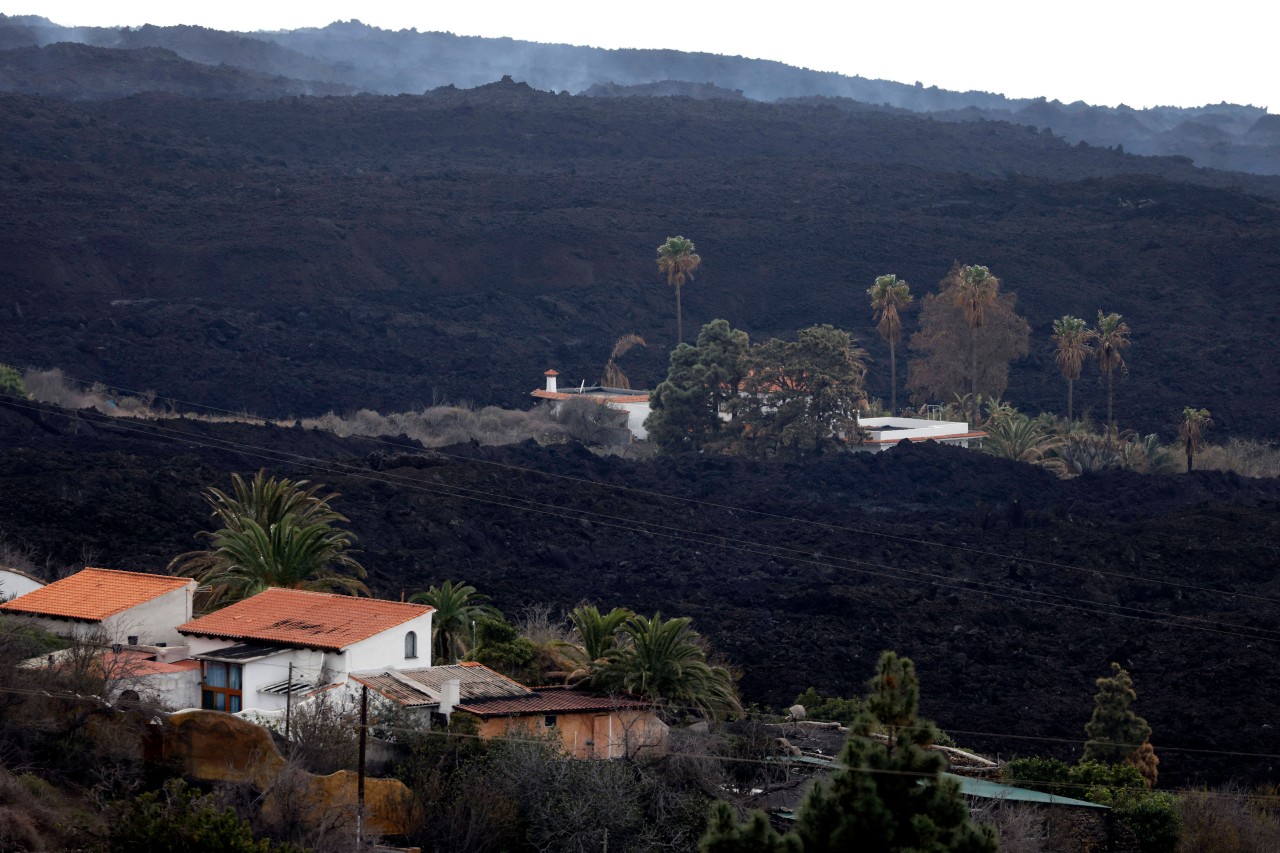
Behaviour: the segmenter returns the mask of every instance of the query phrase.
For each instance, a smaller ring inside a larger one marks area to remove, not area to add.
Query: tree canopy
[[[1158,760],[1149,741],[1152,730],[1148,722],[1131,709],[1131,705],[1137,699],[1130,674],[1116,662],[1111,664],[1111,675],[1098,678],[1096,684],[1099,689],[1095,697],[1095,708],[1085,728],[1088,738],[1084,750],[1084,760],[1112,764],[1126,764],[1136,767],[1152,786],[1156,782]]]
[[[211,486],[203,497],[213,510],[212,517],[222,525],[218,530],[196,534],[210,541],[210,548],[181,554],[169,563],[170,572],[195,577],[205,589],[200,603],[206,608],[229,603],[273,587],[370,595],[363,581],[365,570],[353,555],[354,534],[333,524],[347,521],[330,503],[338,494],[322,494],[320,484],[269,477],[261,469],[250,482],[233,473],[231,494]]]
[[[855,343],[849,333],[826,324],[801,330],[795,342],[775,338],[751,348],[744,358],[742,395],[730,405],[738,424],[741,447],[749,455],[797,457],[804,454],[829,452],[862,439],[857,416],[865,401],[866,352]]]
[[[742,380],[742,359],[748,348],[748,338],[745,332],[731,328],[727,321],[718,319],[702,327],[695,346],[680,343],[671,354],[668,375],[651,393],[651,413],[645,424],[650,439],[665,451],[697,450],[724,437],[726,425],[721,415],[726,403],[737,396]]]
[[[966,394],[999,398],[1008,387],[1009,363],[1029,353],[1030,327],[1016,312],[1016,294],[997,291],[989,300],[985,296],[990,286],[974,287],[978,292],[962,305],[958,295],[965,293],[965,286],[954,270],[941,284],[941,293],[926,295],[921,303],[920,328],[910,337],[909,348],[916,355],[909,363],[907,384],[915,403],[949,399]]]

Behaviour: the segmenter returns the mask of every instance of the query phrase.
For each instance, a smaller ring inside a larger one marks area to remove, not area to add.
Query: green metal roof
[[[957,781],[963,795],[989,799],[995,799],[1067,806],[1106,809],[1110,807],[1090,802],[1053,795],[1038,791],[1010,786],[1005,784],[948,773],[941,776]]]
[[[956,781],[963,795],[985,799],[1003,799],[1011,801],[1086,808],[1109,809],[1108,806],[1008,785],[996,782],[943,772],[942,777]],[[787,763],[818,766],[835,769],[839,763],[830,759],[807,756],[801,757],[786,757],[781,760]],[[785,819],[794,819],[794,813],[789,811],[779,811],[774,813]]]

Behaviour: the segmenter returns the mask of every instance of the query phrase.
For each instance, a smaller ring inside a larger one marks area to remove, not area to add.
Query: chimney
[[[439,713],[448,716],[456,705],[460,703],[460,679],[456,678],[452,678],[444,681],[441,686],[441,695],[439,709]]]
[[[558,372],[553,369],[545,371],[546,381],[546,392],[557,392],[557,380]]]

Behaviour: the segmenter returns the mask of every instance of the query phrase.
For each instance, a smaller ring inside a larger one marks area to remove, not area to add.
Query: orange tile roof
[[[537,389],[531,392],[532,396],[545,399],[564,400],[580,398],[592,400],[601,403],[636,403],[649,402],[650,398],[649,394],[629,395],[615,395],[596,393],[561,392],[561,391],[552,392],[544,389]]]
[[[0,611],[97,622],[167,593],[189,586],[195,588],[195,581],[187,578],[96,568],[86,568],[81,571],[0,605]]]
[[[257,640],[298,647],[340,651],[353,644],[432,611],[431,606],[327,593],[273,588],[177,627],[182,634],[242,640]]]
[[[111,652],[104,654],[102,660],[104,668],[119,677],[140,677],[159,674],[172,674],[200,669],[200,662],[192,659],[185,659],[169,663],[157,661],[155,655],[135,650],[124,650],[119,653]]]

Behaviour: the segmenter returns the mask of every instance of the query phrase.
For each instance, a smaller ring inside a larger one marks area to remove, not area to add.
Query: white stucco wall
[[[403,668],[414,667],[429,667],[431,663],[430,649],[433,612],[429,612],[348,647],[345,672],[358,672],[387,667]],[[417,636],[418,658],[405,658],[405,635],[412,630]]]
[[[9,600],[40,588],[46,584],[22,574],[5,569],[0,569],[0,600]]]
[[[184,637],[176,631],[177,626],[190,621],[192,617],[192,601],[197,584],[193,579],[187,586],[163,594],[120,613],[106,618],[102,623],[112,642],[125,642],[128,636],[137,636],[141,645],[152,645],[159,643],[178,645],[184,643]]]
[[[638,403],[627,403],[609,404],[611,408],[617,408],[626,411],[628,416],[627,426],[637,441],[647,439],[647,431],[644,424],[650,413],[650,403],[646,401]]]
[[[431,612],[354,644],[339,652],[281,647],[280,651],[268,657],[242,664],[242,705],[245,710],[254,709],[267,712],[283,709],[286,704],[286,696],[258,692],[264,687],[284,681],[289,676],[289,664],[294,663],[293,680],[311,683],[343,683],[350,672],[392,667],[425,667],[430,665]],[[212,653],[229,646],[260,641],[216,639],[193,636],[187,638],[193,656]],[[405,658],[405,635],[410,631],[416,632],[419,658]]]

